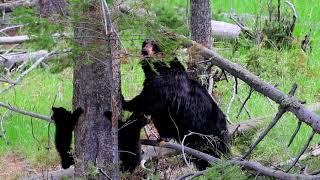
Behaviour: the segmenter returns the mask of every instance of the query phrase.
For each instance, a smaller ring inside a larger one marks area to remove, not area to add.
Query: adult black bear
[[[65,169],[69,168],[70,166],[74,164],[74,159],[70,151],[71,150],[72,134],[73,131],[78,119],[83,112],[82,108],[78,108],[72,113],[64,108],[63,107],[55,108],[57,107],[52,107],[53,114],[52,115],[51,119],[55,121],[55,125],[56,129],[55,134],[55,145],[57,150],[59,154],[60,155],[62,168]]]
[[[189,78],[182,64],[176,58],[170,62],[170,67],[166,67],[157,61],[153,64],[142,62],[142,66],[146,77],[143,85],[143,89],[139,95],[127,102],[123,101],[123,109],[137,113],[143,113],[151,116],[154,124],[158,131],[161,138],[174,138],[181,142],[182,138],[190,132],[195,132],[205,135],[209,135],[205,137],[197,135],[193,135],[185,139],[185,145],[217,157],[221,157],[221,154],[229,154],[229,145],[228,132],[226,118],[224,114],[208,93],[207,90],[196,81]],[[206,161],[200,160],[194,160],[195,164],[200,170],[204,169],[209,165]],[[142,52],[146,46],[143,43]],[[154,54],[146,54],[148,56]],[[148,61],[148,58],[143,59]],[[213,138],[208,138],[208,136]]]
[[[133,172],[138,165],[140,164],[141,158],[141,150],[140,133],[141,129],[148,123],[147,117],[146,119],[143,114],[139,113],[134,113],[125,121],[127,122],[119,121],[118,124],[119,129],[118,132],[118,141],[119,155],[121,163],[120,169],[124,172],[129,171],[129,172]],[[103,114],[109,119],[111,119],[111,112],[108,111]]]

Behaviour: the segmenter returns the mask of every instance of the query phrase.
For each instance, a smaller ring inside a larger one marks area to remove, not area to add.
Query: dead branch
[[[313,130],[312,133],[311,133],[307,142],[304,146],[303,148],[297,156],[293,162],[289,167],[287,171],[285,172],[289,172],[295,165],[298,161],[299,159],[304,153],[308,147],[313,138],[315,134],[315,133]]]
[[[226,113],[227,117],[227,120],[229,124],[233,124],[230,119],[229,116],[230,110],[235,98],[237,93],[236,94],[237,88],[236,77],[233,85],[233,91],[232,96],[229,102]]]
[[[233,63],[222,57],[217,53],[195,42],[184,37],[184,36],[171,33],[169,35],[166,30],[161,29],[163,34],[172,38],[181,43],[184,47],[188,48],[192,48],[199,52],[199,54],[206,58],[210,62],[218,67],[227,71],[232,75],[240,79],[246,83],[256,91],[268,97],[280,105],[280,106],[285,107],[295,115],[299,120],[304,122],[314,129],[318,134],[320,131],[320,117],[306,108],[298,100],[293,97],[290,97],[282,92],[278,89],[271,85],[263,81],[258,77],[242,67],[240,65]]]
[[[12,26],[6,27],[2,29],[0,29],[0,33],[1,33],[14,29],[19,28],[24,26],[22,25],[16,25]]]
[[[39,50],[39,51],[27,53],[14,53],[2,55],[0,57],[0,64],[3,64],[4,67],[9,68],[13,65],[17,63],[19,64],[23,62],[27,61],[31,59],[38,59],[42,57],[47,55],[48,53],[48,51],[44,50]]]
[[[243,107],[244,109],[247,102],[250,98],[252,94],[254,91],[251,87],[248,95],[245,100],[242,104],[242,106],[241,106],[239,111],[236,117],[237,119],[239,117],[243,109]],[[248,114],[250,118],[250,114],[248,112]]]
[[[8,104],[6,104],[2,102],[0,102],[0,107],[3,107],[12,111],[25,115],[39,119],[45,120],[52,123],[53,122],[49,116],[43,115],[36,113],[27,111],[20,109],[17,108]]]
[[[50,56],[56,53],[56,51],[53,51],[44,56],[40,58],[31,66],[25,71],[18,76],[14,82],[14,84],[9,84],[5,89],[4,87],[1,91],[0,89],[0,94],[8,90],[14,86],[30,72],[34,69],[41,63]]]
[[[0,45],[9,44],[19,44],[24,42],[30,40],[29,36],[25,35],[20,35],[22,36],[12,36],[4,37],[0,37]]]
[[[301,121],[298,121],[296,129],[291,137],[287,146],[288,147],[290,147],[291,144],[299,131],[302,123]]]
[[[65,170],[63,169],[53,171],[43,172],[43,173],[38,175],[30,176],[23,177],[23,179],[37,180],[44,179],[59,179],[70,178],[70,179],[74,178],[74,168],[73,166],[68,169]]]
[[[254,36],[252,32],[246,27],[239,22],[234,16],[234,15],[230,13],[230,17],[240,29],[243,33],[248,35],[249,37],[254,38]]]
[[[278,112],[272,121],[269,125],[259,136],[255,143],[252,145],[250,147],[246,152],[241,158],[241,159],[245,159],[252,151],[262,140],[267,134],[274,126],[286,111],[284,108],[280,108]]]
[[[295,174],[291,174],[269,168],[264,166],[257,162],[253,162],[242,160],[244,161],[240,161],[235,159],[230,159],[232,160],[225,160],[228,162],[232,165],[236,165],[241,166],[248,170],[252,170],[263,175],[280,179],[313,179],[320,178],[320,176],[309,175]],[[198,158],[214,163],[221,162],[222,160],[201,152],[188,147],[184,147],[184,152]],[[165,142],[162,141],[160,144],[158,141],[146,140],[141,140],[141,143],[145,145],[156,146],[174,149],[181,152],[183,150],[182,149],[181,145]]]
[[[285,112],[287,111],[285,107],[280,106],[278,111],[276,115],[271,122],[267,128],[260,134],[258,139],[256,140],[254,144],[250,146],[250,147],[241,158],[242,160],[246,158],[253,150],[262,140],[267,134],[274,126],[280,119]],[[297,84],[295,82],[292,88],[289,93],[290,96],[293,96],[297,88]]]
[[[30,7],[36,5],[36,3],[39,1],[37,0],[15,0],[17,1],[13,1],[5,3],[0,3],[0,11],[7,11],[5,12],[11,11],[15,8],[22,6],[26,7]]]
[[[247,114],[250,120],[252,118],[250,114],[250,110],[248,108],[245,104],[241,97],[239,95],[238,98],[239,102],[243,105],[244,108],[242,108],[246,110],[245,111]],[[237,116],[236,118],[238,118]]]
[[[190,180],[195,178],[196,177],[200,176],[208,172],[207,168],[206,170],[204,170],[196,172],[192,172],[184,175],[178,178],[177,180],[187,180],[191,179]]]

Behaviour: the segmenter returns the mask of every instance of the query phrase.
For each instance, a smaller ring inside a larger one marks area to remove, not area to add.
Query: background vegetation
[[[309,104],[319,101],[320,93],[320,49],[319,45],[320,39],[320,15],[317,11],[320,7],[318,0],[293,0],[294,4],[298,13],[297,23],[294,32],[295,39],[291,45],[279,48],[275,47],[259,46],[243,37],[237,43],[217,40],[214,43],[215,49],[225,57],[246,67],[266,81],[272,84],[278,84],[278,88],[284,92],[288,92],[295,81],[299,86],[295,96],[299,99],[304,100]],[[0,96],[0,101],[6,102],[23,109],[49,115],[52,104],[56,95],[55,106],[61,106],[71,109],[72,91],[72,67],[60,68],[66,66],[63,60],[50,60],[51,68],[47,69],[40,68],[28,75],[26,79],[14,89],[5,93]],[[11,153],[18,154],[33,168],[55,168],[60,162],[53,144],[54,129],[52,124],[48,135],[48,123],[35,119],[31,122],[30,118],[16,113],[10,113],[0,108],[1,115],[5,117],[6,138],[10,141],[8,145],[4,138],[0,138],[0,157],[4,158]],[[146,36],[160,39],[161,44],[169,54],[176,51],[177,46],[157,35],[153,26],[145,26],[149,19],[136,17],[121,17],[119,25],[120,34],[124,44],[129,51],[131,56],[125,59],[128,63],[122,65],[122,91],[126,98],[131,98],[138,94],[141,89],[144,78],[137,58],[141,43]],[[286,148],[289,139],[296,126],[297,119],[288,112],[270,133],[258,146],[251,155],[251,159],[270,165],[287,160],[297,154],[307,139],[311,129],[304,124],[290,148]],[[160,2],[149,0],[136,4],[136,8],[141,7],[148,9],[155,15],[148,18],[153,21],[168,27],[176,32],[188,35],[185,11],[186,1],[176,0],[164,0]],[[255,20],[256,14],[267,15],[267,1],[245,0],[226,1],[222,0],[212,0],[213,19],[232,22],[228,16],[230,9],[234,9],[237,14],[251,14]],[[274,114],[277,110],[277,104],[269,102],[267,98],[258,93],[254,92],[247,105],[252,117],[257,117]],[[230,77],[229,82],[223,81],[218,83],[215,92],[218,96],[220,105],[225,113],[232,94],[232,82]],[[232,152],[236,155],[242,154],[257,137],[260,131],[260,130],[236,139],[233,143]],[[236,116],[241,104],[237,99],[231,109],[229,116],[234,123],[249,119],[243,112],[237,120]],[[312,50],[308,55],[300,49],[300,42],[309,31],[312,41]],[[250,88],[244,83],[240,82],[239,95],[243,100],[247,95]],[[208,175],[215,177],[221,176],[219,169],[229,165],[215,165]],[[313,160],[307,161],[311,170],[319,165],[319,161]],[[238,171],[239,177],[244,175],[239,168],[231,167],[224,172]],[[256,24],[251,21],[245,21],[251,29],[257,28]],[[312,143],[316,144],[319,139],[318,134]],[[226,179],[232,179],[232,175],[226,173]],[[55,46],[65,47],[66,43],[61,43]],[[25,47],[35,49],[39,46],[27,46]],[[54,48],[50,41],[48,48]],[[0,172],[4,164],[0,162]],[[33,21],[31,15],[31,19],[23,19],[27,21]],[[266,124],[272,119],[268,117]],[[15,16],[20,16],[19,11]],[[45,42],[42,38],[39,42]],[[51,148],[48,149],[48,141]],[[54,26],[55,30],[60,29]],[[30,33],[40,33],[32,31]],[[186,57],[180,55],[182,59]]]

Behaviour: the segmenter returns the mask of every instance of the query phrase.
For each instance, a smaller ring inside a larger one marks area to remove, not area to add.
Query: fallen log
[[[36,59],[38,59],[47,55],[48,55],[48,51],[46,50],[42,50],[38,51],[29,53],[14,53],[3,55],[0,56],[0,65],[2,65],[7,68],[11,68],[14,64],[19,64],[26,61]]]
[[[13,1],[4,3],[0,3],[0,11],[2,11],[9,12],[18,7],[22,6],[27,7],[31,7],[37,4],[38,0],[17,0]]]
[[[19,36],[12,36],[4,37],[0,37],[0,45],[9,44],[19,44],[24,42],[30,39],[27,35],[23,35]]]
[[[211,23],[212,29],[212,33],[213,37],[218,39],[229,40],[229,39],[233,40],[238,38],[241,32],[241,28],[239,26],[229,23],[220,21],[216,21],[212,20]]]

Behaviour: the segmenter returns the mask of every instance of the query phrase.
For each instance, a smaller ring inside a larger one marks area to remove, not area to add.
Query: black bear
[[[194,132],[209,136],[206,137],[195,135],[186,138],[185,145],[217,157],[221,157],[221,154],[229,154],[229,145],[228,132],[226,118],[224,114],[208,93],[207,90],[196,81],[189,78],[182,64],[175,58],[170,62],[169,67],[163,66],[161,62],[157,61],[149,61],[149,57],[157,53],[154,51],[145,51],[145,42],[142,47],[142,55],[147,58],[142,59],[149,62],[142,62],[142,67],[146,76],[141,93],[131,100],[127,102],[123,101],[123,109],[137,113],[143,113],[147,115],[151,115],[153,122],[159,133],[161,138],[174,138],[181,142],[182,138],[190,132]],[[204,169],[209,165],[206,161],[200,160],[194,160],[195,164],[200,170]],[[157,46],[154,50],[160,50]],[[146,40],[147,45],[150,40]],[[213,140],[207,137],[213,137]]]
[[[141,158],[141,151],[140,132],[143,127],[148,123],[148,119],[144,117],[144,115],[140,113],[134,113],[124,122],[120,120],[119,119],[118,126],[119,127],[118,134],[118,143],[119,155],[121,163],[120,169],[124,172],[129,171],[129,172],[133,172],[138,165],[140,164]],[[111,119],[111,112],[107,111],[103,114],[109,119]]]
[[[55,108],[57,107],[52,107],[52,111],[53,113],[51,117],[51,119],[55,121],[55,125],[56,129],[55,134],[55,145],[57,150],[59,154],[60,155],[62,168],[65,169],[69,168],[70,166],[74,164],[74,159],[70,151],[71,150],[72,134],[73,131],[78,120],[78,119],[83,112],[82,108],[78,108],[72,113],[64,108],[63,107]]]

